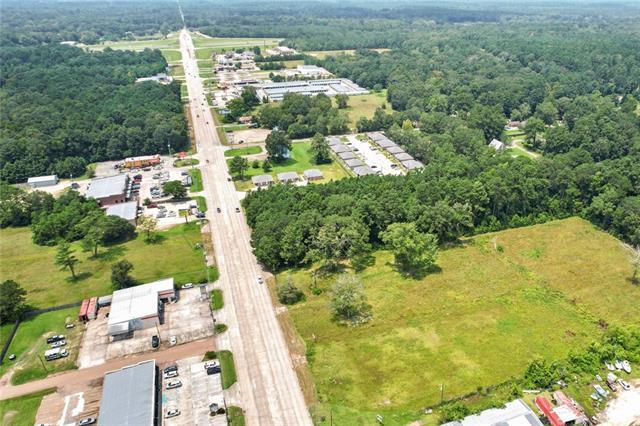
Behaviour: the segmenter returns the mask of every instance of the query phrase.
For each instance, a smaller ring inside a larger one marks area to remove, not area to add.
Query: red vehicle
[[[153,203],[151,203],[147,205],[147,208],[156,208],[158,207],[157,204]]]

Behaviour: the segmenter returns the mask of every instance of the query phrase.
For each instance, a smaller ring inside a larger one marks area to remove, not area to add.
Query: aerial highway
[[[220,285],[224,293],[226,322],[229,329],[218,342],[223,349],[227,343],[234,354],[241,403],[248,424],[263,425],[312,425],[311,419],[281,330],[266,285],[258,282],[258,278],[262,273],[261,268],[254,256],[250,244],[250,230],[246,223],[233,182],[229,181],[223,146],[219,139],[198,69],[194,46],[189,32],[185,28],[180,35],[180,45],[189,98],[189,104],[198,152],[201,161],[203,182],[208,209],[207,218],[210,223],[215,254],[220,274]]]

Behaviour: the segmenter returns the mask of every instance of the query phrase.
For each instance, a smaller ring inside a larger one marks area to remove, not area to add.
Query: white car
[[[171,346],[175,346],[177,343],[177,337],[175,336],[171,336],[170,339],[170,344]]]
[[[61,347],[66,345],[66,340],[60,340],[62,341],[58,341],[51,344],[51,347],[54,348]]]
[[[631,387],[629,383],[622,379],[619,379],[618,382],[623,389],[626,390],[631,390]]]
[[[171,418],[180,415],[180,410],[176,408],[171,408],[173,409],[169,409],[166,411],[165,418]]]
[[[164,379],[167,379],[177,377],[179,375],[177,371],[169,371],[164,373]]]
[[[263,283],[263,277],[259,275],[257,278],[258,283],[261,284]]]
[[[183,285],[180,287],[183,289],[190,289],[194,287],[193,283],[187,283]]]
[[[177,388],[182,386],[182,384],[180,380],[173,380],[166,383],[166,389],[172,389]]]
[[[219,366],[219,365],[218,361],[207,361],[206,363],[205,361],[204,368],[205,370],[210,368],[213,367]]]

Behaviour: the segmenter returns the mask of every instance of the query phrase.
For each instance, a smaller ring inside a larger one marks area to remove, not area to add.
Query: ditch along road
[[[250,244],[250,230],[246,222],[233,182],[229,181],[224,151],[225,147],[221,144],[199,74],[194,46],[190,35],[186,29],[180,32],[180,46],[189,99],[189,105],[202,173],[204,191],[208,207],[207,214],[220,277],[217,285],[223,290],[225,320],[228,330],[217,338],[217,346],[221,349],[229,349],[233,352],[237,376],[237,388],[248,425],[285,425],[300,426],[312,424],[282,331],[279,325],[266,285],[258,283],[258,278],[263,272],[252,252]]]

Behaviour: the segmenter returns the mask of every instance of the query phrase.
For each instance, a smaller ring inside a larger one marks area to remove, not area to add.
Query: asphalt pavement
[[[219,139],[198,71],[194,45],[188,32],[184,29],[180,35],[180,43],[194,129],[208,209],[207,216],[211,229],[213,244],[220,274],[219,285],[224,292],[226,318],[228,331],[217,337],[217,346],[221,349],[230,349],[233,353],[237,374],[239,393],[247,424],[254,425],[312,425],[311,419],[281,330],[266,285],[258,283],[258,276],[263,274],[250,246],[250,233],[233,182],[229,181],[223,146]]]

